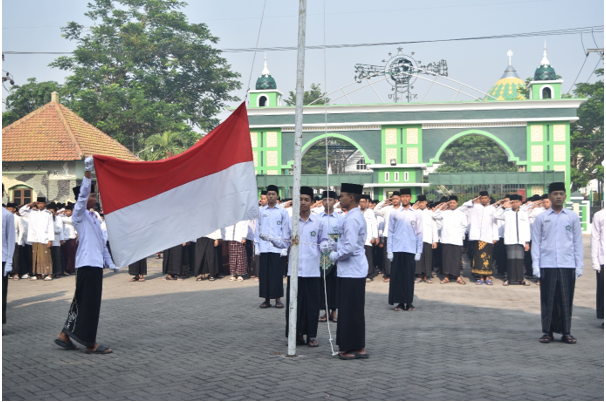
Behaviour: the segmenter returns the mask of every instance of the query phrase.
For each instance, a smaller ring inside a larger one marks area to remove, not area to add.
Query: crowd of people
[[[412,196],[411,188],[402,188],[381,203],[362,193],[362,186],[343,182],[340,195],[326,190],[318,198],[310,187],[300,187],[298,274],[297,343],[317,347],[318,322],[336,322],[340,358],[346,360],[366,358],[364,304],[365,285],[380,275],[389,285],[388,303],[397,311],[414,311],[414,291],[416,283],[432,284],[436,275],[440,284],[454,282],[463,286],[467,283],[463,274],[463,254],[467,255],[475,284],[492,286],[495,274],[504,278],[503,285],[531,286],[530,278],[541,288],[542,343],[554,341],[553,333],[560,333],[564,342],[573,344],[577,341],[571,334],[571,315],[575,281],[583,272],[583,247],[579,217],[564,207],[567,192],[563,183],[551,183],[548,194],[533,196],[525,200],[517,193],[495,201],[486,190],[459,205],[458,197],[453,195],[431,202],[423,195]],[[259,282],[260,308],[284,308],[284,276],[289,284],[291,269],[288,263],[292,230],[292,200],[280,200],[277,186],[269,186],[260,195],[258,219],[244,221],[162,251],[164,281],[189,278],[212,281],[222,277],[223,247],[227,248],[230,282],[251,278]],[[102,267],[114,268],[102,214],[89,210],[96,203],[87,180],[87,201],[79,198],[79,188],[75,189],[76,204],[47,203],[42,196],[32,203],[21,206],[9,203],[3,213],[12,213],[15,248],[7,267],[3,244],[3,264],[6,279],[50,280],[80,271],[83,265],[77,258],[90,258],[83,249],[81,228],[94,231],[100,243],[93,245],[101,257],[96,259],[90,274],[98,275]],[[592,264],[598,279],[597,316],[603,319],[603,209],[593,216],[592,245]],[[96,353],[99,347],[93,336],[78,333],[71,309],[66,323],[55,343],[67,349],[78,348],[70,341],[70,336]],[[128,266],[132,282],[144,282],[147,274],[147,258]],[[74,304],[86,286],[78,273]],[[74,224],[72,215],[80,202],[79,224]],[[93,291],[100,291],[99,279],[90,277]],[[91,309],[96,333],[98,314],[96,304]],[[102,346],[100,352],[109,353],[112,349]],[[286,304],[290,298],[290,289],[287,285]],[[286,336],[290,316],[286,313]]]

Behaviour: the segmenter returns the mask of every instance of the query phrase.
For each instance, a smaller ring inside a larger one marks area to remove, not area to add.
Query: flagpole
[[[288,357],[296,357],[296,337],[297,315],[298,281],[299,230],[300,208],[300,198],[302,147],[303,100],[304,96],[305,40],[306,16],[306,0],[299,0],[298,52],[297,55],[297,75],[296,96],[294,162],[293,167],[293,203],[292,232],[290,256],[289,264],[291,273],[290,280],[289,321],[288,344]]]

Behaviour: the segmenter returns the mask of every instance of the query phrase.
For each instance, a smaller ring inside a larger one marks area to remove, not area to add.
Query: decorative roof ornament
[[[256,84],[256,90],[273,90],[277,89],[277,85],[274,79],[271,75],[268,69],[267,64],[267,59],[265,53],[264,62],[264,67],[261,76],[257,79]]]
[[[518,75],[515,69],[512,65],[512,59],[513,53],[511,49],[507,53],[509,60],[509,64],[501,77],[487,93],[497,100],[521,100],[526,98],[521,92],[525,87],[525,83]],[[495,100],[485,96],[484,100]]]
[[[540,64],[535,71],[534,77],[534,81],[543,81],[556,80],[557,76],[554,69],[547,58],[546,43],[545,41],[543,57]]]
[[[512,66],[511,57],[512,59],[513,53],[511,49],[507,52],[507,56],[509,57],[509,66]]]

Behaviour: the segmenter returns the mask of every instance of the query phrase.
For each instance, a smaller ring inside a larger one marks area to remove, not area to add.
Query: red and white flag
[[[244,102],[220,125],[183,153],[164,160],[139,162],[126,161],[107,156],[94,155],[96,175],[103,206],[114,263],[119,267],[125,267],[152,254],[207,235],[220,228],[232,225],[240,221],[258,218],[257,187],[247,114]]]

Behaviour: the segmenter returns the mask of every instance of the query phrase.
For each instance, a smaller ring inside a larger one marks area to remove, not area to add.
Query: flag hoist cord
[[[328,303],[326,281],[326,267],[322,267],[323,273],[320,274],[323,279],[324,298],[326,313],[326,320],[332,357],[338,355],[334,348],[332,333],[330,326],[330,311]],[[247,100],[253,75],[255,61],[266,7],[267,0],[265,0],[263,6],[261,18],[251,66],[251,69],[245,95],[245,101]],[[327,74],[326,43],[326,0],[323,0],[323,62],[324,88],[327,89]],[[326,98],[324,98],[325,148],[326,170],[326,192],[330,191],[328,169],[329,165],[328,152],[328,131]],[[330,230],[330,215],[326,213],[326,227],[329,232]],[[328,198],[327,200],[327,209],[328,207]],[[304,244],[302,241],[298,244]],[[260,228],[257,225],[257,230]]]

